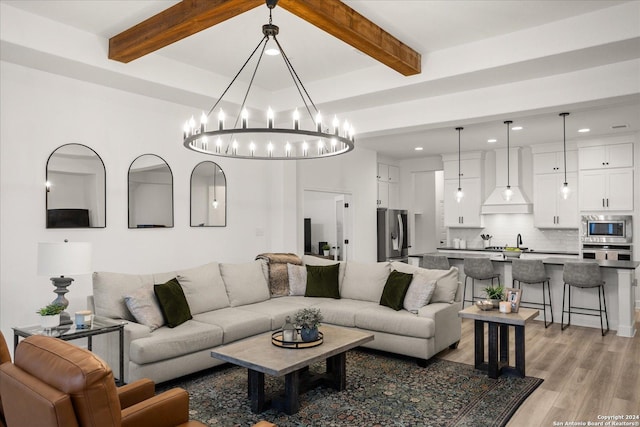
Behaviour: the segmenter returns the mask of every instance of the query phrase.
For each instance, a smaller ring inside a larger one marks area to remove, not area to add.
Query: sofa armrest
[[[437,303],[429,304],[419,309],[418,314],[420,316],[429,318],[434,320],[435,326],[435,351],[436,353],[459,341],[461,337],[461,320],[457,313],[462,309],[462,302],[455,302],[453,303]]]
[[[155,383],[149,379],[142,379],[120,387],[117,390],[120,403],[122,409],[127,408],[137,403],[141,402],[154,396],[155,394]]]
[[[122,427],[172,427],[189,422],[189,398],[188,394],[184,389],[178,388],[174,388],[151,398],[122,410]]]

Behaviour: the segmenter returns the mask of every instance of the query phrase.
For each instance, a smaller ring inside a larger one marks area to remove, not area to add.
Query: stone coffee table
[[[346,388],[346,352],[374,339],[373,334],[352,329],[323,325],[319,329],[324,335],[322,344],[316,347],[296,349],[279,347],[272,344],[272,331],[226,345],[221,346],[211,351],[211,356],[248,369],[248,396],[251,402],[251,410],[255,413],[261,412],[272,406],[288,414],[295,414],[299,409],[299,394],[311,388],[323,384],[340,391]],[[285,388],[283,397],[273,397],[270,402],[265,396],[264,379],[265,374],[277,377],[285,376]],[[322,375],[310,375],[307,368],[312,364],[326,359],[326,373]]]

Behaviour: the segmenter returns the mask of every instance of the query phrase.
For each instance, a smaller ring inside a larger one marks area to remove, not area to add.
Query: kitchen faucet
[[[523,244],[522,239],[522,238],[521,234],[517,234],[516,243],[516,247],[519,248],[521,247],[519,246]]]

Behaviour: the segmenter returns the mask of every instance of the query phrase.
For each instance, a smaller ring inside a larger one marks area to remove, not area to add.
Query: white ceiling
[[[640,90],[598,89],[588,96],[578,96],[580,88],[572,87],[570,92],[540,93],[544,79],[572,79],[572,73],[593,70],[594,79],[609,66],[621,66],[640,59],[640,11],[634,21],[594,26],[592,35],[579,32],[590,20],[606,20],[608,11],[636,2],[614,1],[491,1],[347,0],[347,4],[422,54],[422,74],[406,78],[279,7],[273,10],[273,22],[281,28],[278,39],[321,111],[336,111],[352,117],[358,133],[357,145],[375,150],[385,156],[399,159],[453,152],[457,149],[456,126],[465,126],[462,135],[463,150],[485,149],[505,143],[505,119],[525,128],[510,135],[514,146],[562,141],[562,120],[557,113],[568,110],[567,138],[572,141],[602,135],[636,132],[640,129]],[[269,20],[267,7],[259,7],[123,66],[107,60],[96,65],[112,73],[130,73],[151,83],[145,94],[202,108],[218,96],[262,37],[261,26]],[[58,1],[2,0],[3,12],[24,11],[23,19],[36,15],[82,32],[88,37],[98,37],[101,42],[178,2],[157,0],[78,0]],[[260,96],[272,96],[284,100],[279,108],[283,113],[296,104],[288,101],[285,91],[294,90],[279,57],[265,57],[255,83]],[[32,57],[34,43],[23,43],[31,48],[18,49],[22,42],[5,31],[0,59],[48,69],[51,52],[37,60]],[[531,82],[530,92],[523,92],[520,106],[494,96],[512,84],[524,87]],[[161,80],[173,65],[183,81],[171,82]],[[155,60],[165,64],[155,77],[148,72]],[[198,97],[189,85],[206,87],[208,92]],[[625,25],[629,27],[624,36],[607,34]],[[121,85],[120,79],[106,78],[100,84]],[[583,126],[592,129],[587,135],[576,133]],[[640,87],[640,74],[630,84]],[[629,127],[616,130],[611,127],[620,123]],[[487,144],[489,137],[498,139],[494,145]],[[412,105],[424,110],[409,112]],[[200,83],[208,75],[214,76],[206,83]],[[423,146],[423,152],[413,151],[416,146]],[[558,24],[567,30],[558,34]],[[624,80],[611,75],[613,82]]]

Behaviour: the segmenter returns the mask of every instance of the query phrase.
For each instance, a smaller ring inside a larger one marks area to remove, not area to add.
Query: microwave
[[[583,215],[581,223],[581,239],[583,243],[632,243],[633,232],[632,227],[632,216],[628,215]]]

